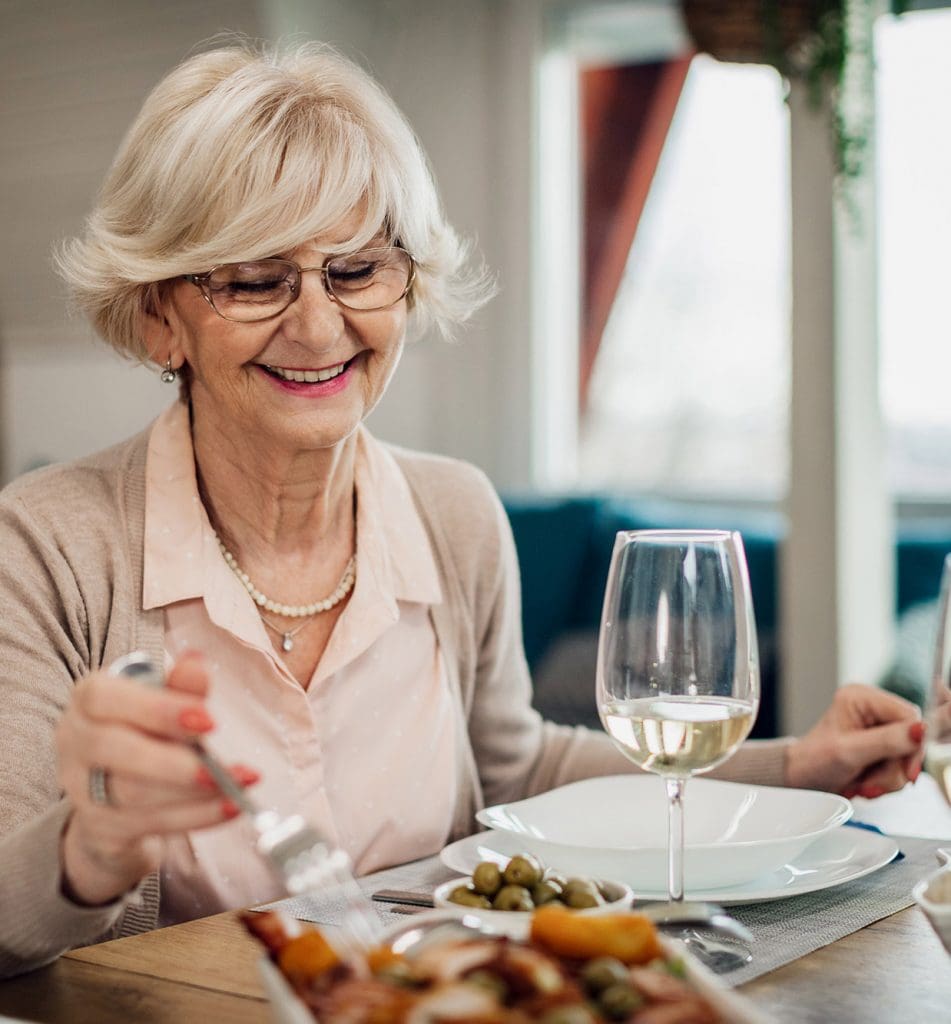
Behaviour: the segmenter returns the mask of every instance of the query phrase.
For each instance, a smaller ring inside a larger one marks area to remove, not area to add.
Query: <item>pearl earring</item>
[[[161,381],[167,384],[174,383],[177,378],[177,371],[171,367],[171,359],[169,357],[161,374]]]

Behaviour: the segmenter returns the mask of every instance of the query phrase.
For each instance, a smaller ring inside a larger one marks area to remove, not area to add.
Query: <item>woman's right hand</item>
[[[204,702],[210,685],[201,654],[186,653],[174,664],[163,689],[153,689],[129,679],[96,671],[76,684],[74,696],[56,729],[59,781],[73,808],[62,837],[63,891],[79,904],[101,905],[119,897],[160,866],[164,836],[211,827],[237,816],[238,809],[222,796],[189,742],[215,728]],[[105,770],[110,804],[95,803],[90,794],[90,771],[97,767]],[[252,769],[236,764],[229,769],[243,787],[255,783],[260,776]]]
[[[872,798],[897,790],[918,778],[924,756],[925,727],[918,707],[896,695],[870,685],[850,684],[838,688],[830,705],[813,728],[787,748],[785,784],[792,787],[822,789],[839,793],[849,798],[857,796]]]

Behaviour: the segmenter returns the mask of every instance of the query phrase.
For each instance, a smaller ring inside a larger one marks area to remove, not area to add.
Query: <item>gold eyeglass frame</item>
[[[264,316],[245,320],[226,316],[215,306],[209,287],[209,280],[216,270],[224,266],[235,265],[227,263],[219,264],[202,274],[186,274],[181,277],[197,287],[205,299],[218,316],[230,322],[241,323],[253,323],[265,321],[281,315],[300,297],[302,277],[305,272],[317,272],[321,274],[324,290],[330,300],[346,309],[358,312],[374,312],[389,308],[399,302],[408,295],[416,279],[417,261],[410,252],[400,245],[367,248],[348,255],[355,256],[359,254],[397,250],[409,257],[410,267],[407,283],[402,293],[396,298],[380,306],[368,307],[351,306],[334,292],[329,277],[329,264],[344,257],[340,255],[329,257],[322,266],[303,267],[294,260],[274,257],[265,259],[269,262],[284,264],[295,269],[297,273],[296,284],[291,288],[289,301],[282,309]],[[250,260],[240,262],[266,262]]]

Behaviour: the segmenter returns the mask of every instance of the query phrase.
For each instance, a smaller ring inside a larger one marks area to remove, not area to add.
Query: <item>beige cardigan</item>
[[[77,906],[60,893],[59,837],[70,810],[57,783],[53,732],[76,680],[133,649],[144,649],[161,661],[164,649],[163,610],[141,610],[147,431],[118,446],[72,464],[49,467],[19,478],[0,494],[0,736],[0,977],[37,967],[73,947],[155,927],[160,897],[157,875],[148,877],[127,897],[100,909]],[[530,681],[521,643],[519,579],[514,545],[504,511],[485,474],[459,461],[390,448],[409,483],[434,548],[445,600],[431,611],[456,700],[461,768],[452,835],[458,837],[475,830],[474,812],[483,805],[524,796],[585,777],[634,770],[603,734],[546,724],[530,706]],[[782,784],[785,740],[747,744],[721,774],[765,784]]]

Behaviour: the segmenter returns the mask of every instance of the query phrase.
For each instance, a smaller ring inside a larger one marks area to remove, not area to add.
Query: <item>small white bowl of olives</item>
[[[434,906],[477,916],[491,924],[500,925],[505,921],[525,926],[532,911],[546,904],[555,902],[589,915],[609,913],[627,909],[633,900],[632,890],[622,883],[566,876],[556,871],[548,869],[532,854],[524,853],[511,858],[504,867],[489,861],[479,862],[470,877],[455,878],[437,887],[433,894]]]

